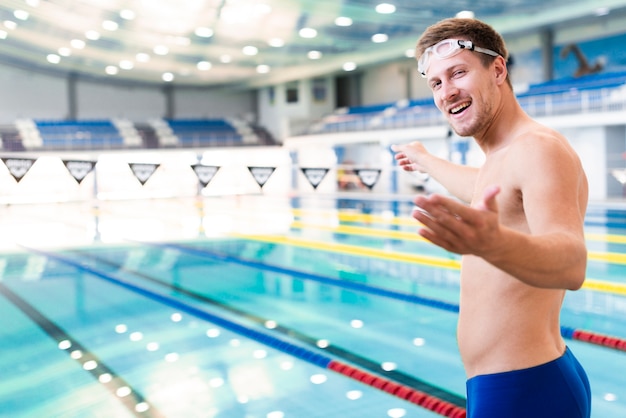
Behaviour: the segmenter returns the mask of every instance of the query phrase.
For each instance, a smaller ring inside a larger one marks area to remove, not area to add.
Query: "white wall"
[[[144,122],[152,118],[165,116],[166,110],[166,104],[164,92],[156,88],[121,86],[85,81],[79,81],[76,86],[77,114],[77,119],[125,118],[133,121]]]

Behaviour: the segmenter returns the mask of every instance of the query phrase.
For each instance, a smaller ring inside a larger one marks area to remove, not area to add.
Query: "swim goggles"
[[[426,77],[426,72],[430,63],[430,56],[433,55],[440,59],[448,58],[453,56],[466,49],[483,53],[496,57],[500,55],[500,54],[494,51],[476,46],[469,40],[447,39],[427,48],[418,60],[418,71],[421,73],[423,77]]]

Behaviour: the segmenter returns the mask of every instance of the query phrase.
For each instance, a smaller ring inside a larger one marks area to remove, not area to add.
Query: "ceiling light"
[[[265,74],[269,72],[270,71],[270,67],[267,65],[265,65],[261,64],[263,65],[258,65],[256,68],[257,73],[261,74]]]
[[[107,66],[105,69],[106,74],[110,75],[114,75],[118,74],[119,70],[118,67],[114,66]]]
[[[458,12],[455,16],[457,18],[462,18],[473,19],[475,16],[474,12],[466,10]]]
[[[197,27],[194,32],[196,36],[204,38],[209,38],[213,36],[214,35],[214,31],[210,28],[206,27]]]
[[[67,57],[71,55],[71,49],[66,47],[61,47],[63,48],[59,48],[58,53],[60,56]]]
[[[322,53],[321,52],[316,50],[312,50],[307,53],[307,57],[310,59],[314,60],[319,59],[322,57]]]
[[[405,51],[405,56],[408,58],[415,58],[415,49],[411,48],[410,48]]]
[[[5,20],[3,23],[4,26],[8,29],[12,30],[16,29],[17,25],[15,22],[9,20]]]
[[[253,56],[258,54],[258,48],[257,48],[253,46],[245,46],[242,50],[243,54],[249,56]]]
[[[48,54],[46,58],[48,62],[53,64],[57,64],[60,62],[61,58],[59,55],[55,54]]]
[[[39,0],[27,0],[24,2],[30,6],[35,8],[39,6]]]
[[[344,71],[353,71],[357,68],[356,63],[352,62],[345,62],[342,67]]]
[[[390,14],[395,12],[397,8],[393,5],[388,3],[381,3],[377,5],[375,9],[377,13],[384,14]]]
[[[609,14],[610,13],[610,9],[607,7],[599,7],[601,8],[597,8],[594,12],[596,16],[604,16]]]
[[[90,30],[85,33],[85,37],[90,40],[98,40],[100,37],[100,33],[94,30]]]
[[[8,35],[8,33],[6,31],[0,30],[0,39],[6,39]]]
[[[13,13],[14,17],[20,20],[24,21],[28,19],[29,17],[29,13],[23,10],[15,10]]]
[[[170,82],[174,80],[174,76],[171,72],[167,72],[162,74],[162,80],[166,82]]]
[[[230,63],[232,61],[232,57],[229,55],[225,54],[225,55],[220,56],[220,62],[225,63]]]
[[[122,60],[121,62],[120,60],[119,67],[122,69],[126,70],[130,70],[135,67],[134,66],[133,62],[132,62],[128,60]]]
[[[388,41],[388,35],[380,33],[373,35],[371,39],[373,43],[383,43],[387,41]]]
[[[273,47],[283,47],[285,44],[284,40],[280,38],[273,38],[268,41],[268,44]]]
[[[70,41],[70,45],[74,48],[77,49],[81,49],[85,48],[86,44],[83,40],[78,39],[74,39]]]
[[[144,63],[149,61],[150,59],[150,55],[146,53],[137,53],[135,57],[136,61]]]
[[[119,12],[120,16],[121,17],[126,20],[134,20],[136,16],[135,12],[131,10],[127,9],[124,9]]]
[[[112,21],[108,20],[106,20],[102,22],[102,27],[106,30],[111,31],[115,31],[117,30],[119,26],[117,22]]]
[[[198,70],[205,71],[209,70],[212,68],[212,64],[210,62],[206,61],[201,61],[197,63],[197,66]]]
[[[154,47],[153,52],[158,55],[167,55],[169,52],[169,48],[166,46],[162,45],[158,45]]]
[[[317,32],[315,29],[306,27],[308,28],[304,28],[300,29],[299,34],[301,37],[306,38],[314,38],[317,36]]]
[[[340,16],[335,19],[335,23],[337,26],[341,26],[345,27],[350,26],[353,24],[353,20],[351,18],[347,17]]]

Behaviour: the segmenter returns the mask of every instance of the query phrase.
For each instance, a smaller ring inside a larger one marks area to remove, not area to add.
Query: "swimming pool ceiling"
[[[488,22],[505,34],[533,30],[562,22],[601,18],[605,14],[625,10],[626,0],[438,0],[229,0],[15,0],[0,2],[0,62],[26,68],[51,71],[57,74],[108,78],[150,83],[173,83],[179,85],[225,85],[249,88],[357,69],[369,65],[402,58],[411,51],[419,34],[430,24],[465,10],[474,12],[475,16]]]

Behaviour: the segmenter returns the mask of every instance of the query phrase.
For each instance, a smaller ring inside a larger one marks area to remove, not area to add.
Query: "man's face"
[[[491,67],[485,68],[476,52],[465,50],[451,57],[443,58],[431,56],[426,76],[427,82],[433,93],[435,103],[446,118],[455,132],[461,136],[473,136],[483,131],[490,121],[492,113],[492,95],[495,84],[493,83]]]

